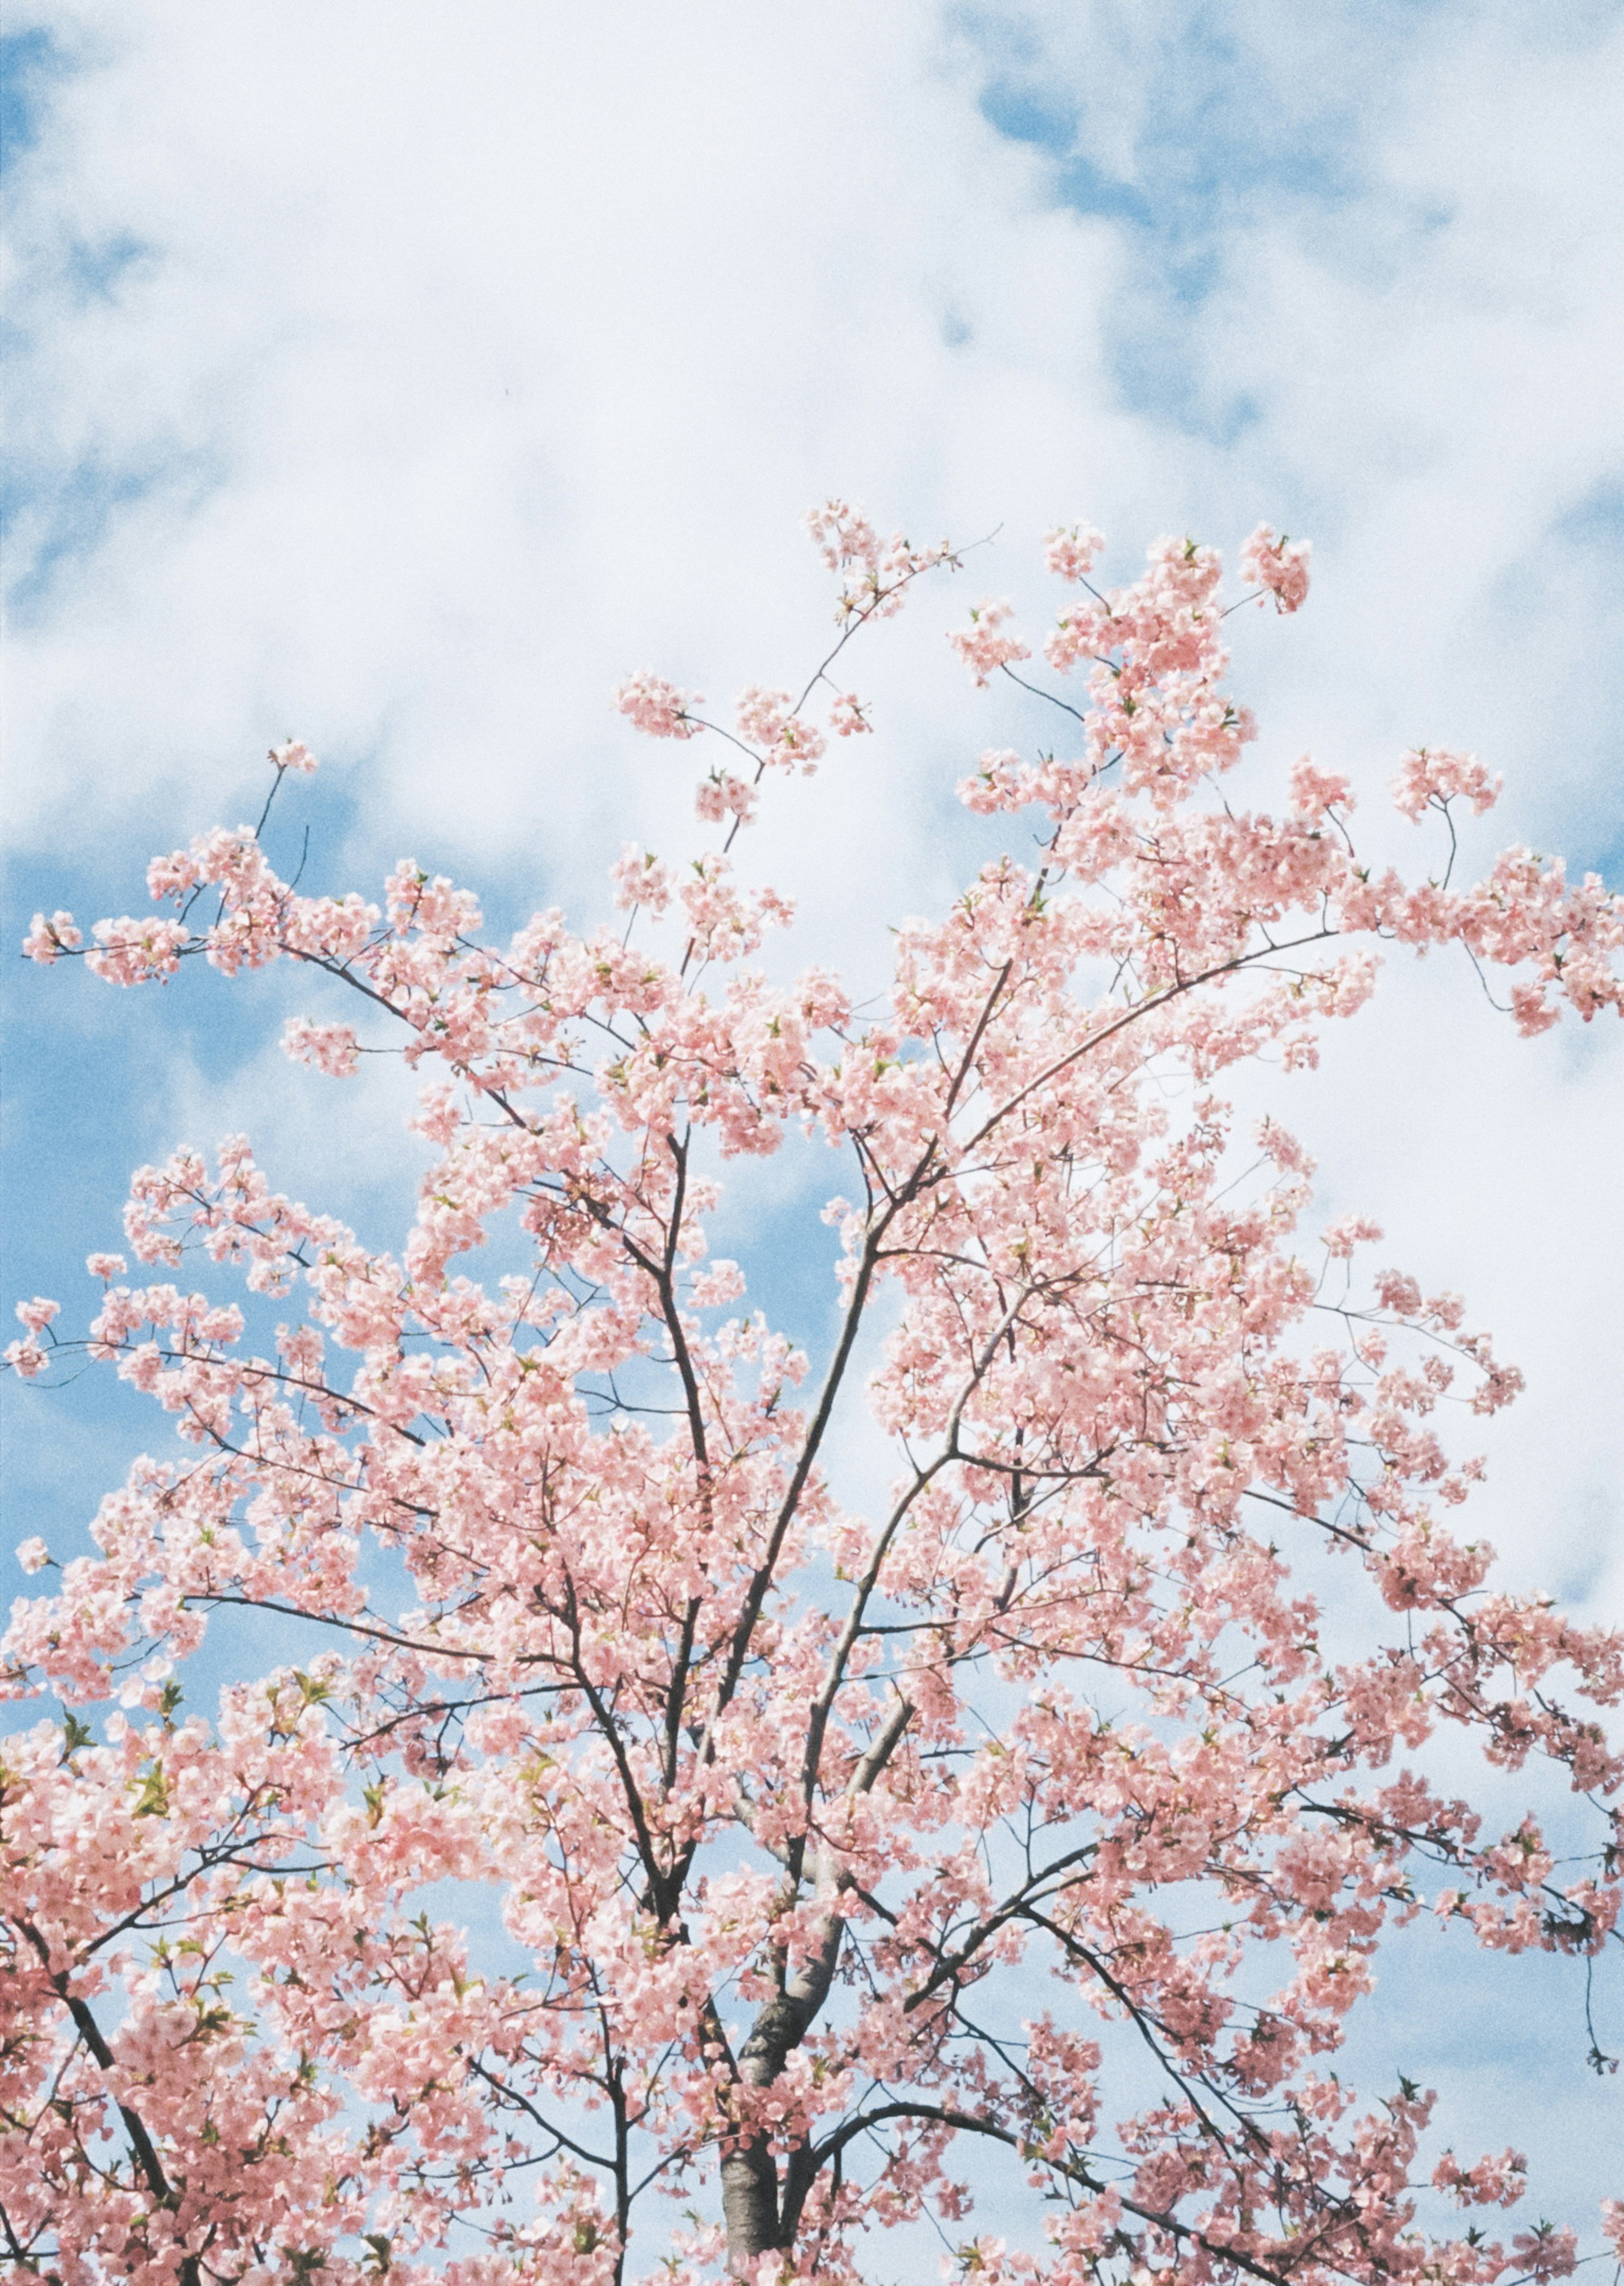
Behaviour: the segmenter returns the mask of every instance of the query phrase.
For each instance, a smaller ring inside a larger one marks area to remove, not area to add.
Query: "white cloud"
[[[580,816],[593,766],[625,754],[603,699],[626,664],[654,650],[738,680],[783,647],[783,621],[815,592],[793,518],[832,484],[868,487],[879,507],[942,520],[955,488],[938,463],[1001,428],[999,359],[981,359],[966,387],[942,327],[957,303],[1072,301],[1061,335],[1091,330],[1062,220],[1021,211],[1024,168],[928,69],[928,14],[830,10],[815,28],[749,9],[485,10],[477,27],[444,9],[277,8],[151,10],[117,28],[118,60],[68,83],[51,152],[18,234],[43,271],[22,308],[35,322],[33,450],[41,467],[153,474],[20,635],[14,665],[20,735],[53,769],[21,774],[24,824],[107,784],[114,748],[127,787],[174,757],[185,777],[210,777],[289,712],[339,753],[386,746],[391,796],[468,846],[511,846],[514,808],[539,847]],[[94,246],[122,233],[148,247],[104,297],[73,308],[59,263],[65,240]]]
[[[1475,740],[1510,776],[1506,831],[1596,855],[1618,836],[1616,600],[1596,572],[1620,454],[1618,297],[1605,291],[1624,204],[1606,126],[1624,74],[1624,32],[1606,18],[1265,8],[1229,16],[1037,4],[983,21],[928,7],[714,8],[251,4],[209,13],[152,0],[136,11],[59,5],[38,16],[74,60],[16,193],[26,498],[12,552],[22,590],[11,653],[13,830],[49,902],[50,851],[86,834],[130,855],[248,805],[255,757],[290,726],[313,740],[365,805],[343,858],[360,880],[404,847],[523,892],[595,905],[601,861],[633,832],[668,847],[687,830],[688,755],[631,742],[604,702],[620,672],[645,658],[722,697],[750,677],[791,678],[826,629],[824,584],[794,524],[807,501],[839,487],[925,534],[1008,530],[961,580],[883,637],[859,670],[893,736],[838,751],[824,777],[778,797],[755,855],[803,891],[811,945],[879,980],[886,919],[939,899],[968,844],[944,794],[997,720],[964,690],[939,639],[974,589],[1037,594],[1025,541],[1056,513],[1106,519],[1122,553],[1170,524],[1233,537],[1262,511],[1318,526],[1318,595],[1301,622],[1240,627],[1241,671],[1278,763],[1309,743],[1373,785],[1411,738]],[[1600,1593],[1594,1536],[1620,1533],[1617,1438],[1578,1365],[1618,1345],[1620,1060],[1589,1041],[1532,1050],[1480,1016],[1470,979],[1396,976],[1386,1013],[1360,1024],[1300,1100],[1338,1200],[1368,1202],[1497,1320],[1533,1379],[1491,1503],[1501,1538]],[[976,106],[1001,87],[1045,106],[1047,147],[1000,137]],[[1105,184],[1138,201],[1141,224],[1072,210]],[[1376,806],[1368,831],[1415,862],[1415,840]],[[1204,249],[1200,290],[1168,290],[1192,247]]]
[[[247,804],[256,756],[291,725],[313,740],[367,806],[343,856],[361,879],[400,849],[593,903],[602,860],[632,831],[669,846],[685,829],[689,758],[628,740],[604,702],[620,672],[646,658],[722,697],[751,676],[791,677],[826,628],[824,584],[793,522],[806,501],[838,486],[922,533],[1008,532],[861,667],[893,736],[838,752],[824,778],[781,797],[757,842],[761,863],[800,882],[813,941],[879,981],[884,919],[940,897],[966,843],[944,790],[996,721],[963,690],[939,639],[974,587],[1037,593],[1023,542],[1055,513],[1106,519],[1123,551],[1169,524],[1234,536],[1261,510],[1318,524],[1319,594],[1301,622],[1239,627],[1243,676],[1278,761],[1309,743],[1373,784],[1411,738],[1475,740],[1510,776],[1506,831],[1596,855],[1619,836],[1615,589],[1596,575],[1620,458],[1618,297],[1606,290],[1624,204],[1607,126],[1624,72],[1616,19],[1348,10],[1194,13],[1031,5],[982,28],[925,5],[787,13],[750,8],[253,4],[209,12],[151,0],[136,11],[60,5],[38,17],[74,59],[15,193],[26,495],[12,556],[22,577],[11,653],[13,831],[49,903],[50,852],[87,834],[130,855]],[[1337,1194],[1356,1189],[1491,1302],[1541,1394],[1540,1451],[1564,1573],[1578,1580],[1598,1501],[1617,1532],[1616,1451],[1571,1361],[1617,1339],[1619,1057],[1528,1048],[1478,1020],[1468,980],[1407,995],[1342,1043],[1310,1111]],[[992,81],[1037,91],[1094,169],[1142,201],[1145,225],[1072,211],[1062,127],[1045,150],[1001,138],[975,106]],[[1123,359],[1152,340],[1167,388],[1126,402]],[[1201,242],[1203,288],[1170,300],[1166,280]],[[1238,402],[1255,409],[1225,442],[1204,431]],[[1378,807],[1368,831],[1415,857]]]

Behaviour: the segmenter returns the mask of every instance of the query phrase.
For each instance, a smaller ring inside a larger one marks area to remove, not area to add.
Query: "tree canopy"
[[[1492,1412],[1519,1387],[1457,1300],[1368,1260],[1374,1225],[1305,1228],[1313,1169],[1273,1115],[1249,1134],[1221,1092],[1237,1066],[1298,1066],[1376,988],[1379,947],[1466,947],[1525,1032],[1623,1006],[1624,901],[1518,847],[1456,886],[1451,813],[1494,800],[1482,765],[1447,749],[1405,756],[1396,797],[1442,853],[1415,884],[1360,862],[1345,778],[1304,761],[1281,816],[1238,806],[1250,715],[1227,694],[1220,560],[1208,547],[1159,540],[1131,586],[1096,589],[1092,532],[1050,536],[1064,600],[1037,664],[996,601],[952,640],[976,682],[1013,675],[1050,709],[1065,751],[983,753],[959,792],[1012,838],[937,918],[899,920],[890,988],[864,1012],[820,968],[778,983],[752,963],[791,904],[734,873],[737,839],[775,780],[871,727],[847,647],[954,555],[887,540],[839,501],[809,520],[837,583],[837,635],[800,694],[752,686],[726,721],[653,673],[617,694],[633,727],[717,754],[698,791],[707,847],[680,868],[634,847],[614,870],[624,925],[579,934],[554,910],[494,943],[469,891],[404,862],[374,902],[300,891],[266,854],[271,802],[314,762],[299,741],[276,749],[264,816],[153,862],[148,918],[36,919],[26,950],[135,986],[201,960],[228,977],[292,959],[356,1005],[288,1026],[288,1051],[342,1080],[375,1047],[418,1066],[430,1166],[397,1252],[275,1191],[242,1137],[135,1173],[124,1255],[91,1255],[102,1300],[82,1334],[41,1297],[6,1356],[28,1377],[86,1356],[152,1395],[177,1437],[102,1502],[88,1554],[16,1606],[4,1650],[9,1692],[62,1704],[4,1740],[0,2205],[9,2259],[42,2278],[207,2282],[855,2281],[895,2274],[891,2228],[931,2223],[979,2286],[1548,2279],[1579,2258],[1576,2227],[1447,2219],[1520,2200],[1518,2155],[1455,2156],[1410,2081],[1358,2098],[1335,2059],[1387,1933],[1431,1913],[1492,1951],[1598,1955],[1617,1938],[1620,1639],[1494,1587],[1489,1549],[1453,1528],[1477,1469],[1439,1431],[1448,1406]],[[706,1245],[722,1164],[800,1130],[838,1154],[839,1325],[816,1369]],[[1439,1785],[1428,1750],[1452,1737],[1589,1819],[1589,1857],[1558,1863],[1534,1807],[1507,1832]],[[296,1618],[310,1655],[190,1703],[185,1662],[240,1612]],[[1303,603],[1308,551],[1262,527],[1242,550],[1242,602]],[[894,1457],[866,1514],[834,1482],[864,1407]],[[260,1355],[228,1280],[289,1311]],[[973,2199],[991,2184],[1023,2226],[980,2230]],[[466,1265],[487,1243],[521,1266],[480,1282]]]

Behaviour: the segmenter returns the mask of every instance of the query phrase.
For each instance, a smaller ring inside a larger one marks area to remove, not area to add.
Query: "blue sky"
[[[644,661],[712,692],[790,678],[826,627],[825,587],[795,519],[833,490],[921,537],[998,537],[872,653],[882,736],[787,800],[756,840],[761,870],[801,893],[810,950],[878,983],[887,919],[936,903],[981,846],[948,790],[981,745],[1030,730],[970,701],[941,635],[983,591],[1046,610],[1031,542],[1051,523],[1088,516],[1110,532],[1112,577],[1168,528],[1234,545],[1263,516],[1316,540],[1316,595],[1300,621],[1238,624],[1236,682],[1263,719],[1265,771],[1309,747],[1378,792],[1413,741],[1475,745],[1509,781],[1499,834],[1624,871],[1624,426],[1619,413],[1624,12],[1617,5],[1053,0],[777,10],[490,0],[477,22],[423,0],[246,0],[228,10],[15,1],[4,51],[11,233],[5,928],[15,941],[35,907],[138,911],[147,854],[252,810],[265,745],[296,729],[325,761],[308,795],[312,880],[367,888],[405,851],[469,879],[504,919],[555,900],[596,918],[606,863],[632,834],[680,847],[689,771],[620,735],[605,693]],[[1517,1044],[1453,971],[1407,976],[1282,1108],[1320,1156],[1327,1212],[1368,1208],[1429,1282],[1462,1286],[1532,1383],[1495,1434],[1484,1523],[1520,1582],[1549,1581],[1596,1616],[1624,1613],[1624,1470],[1616,1400],[1624,1244],[1616,1169],[1624,1076],[1616,1044],[1585,1033]],[[279,1181],[390,1243],[412,1192],[412,1151],[341,1129],[330,1084],[281,1062],[272,1042],[303,994],[275,974],[237,992],[201,975],[144,996],[5,965],[4,1283],[74,1301],[83,1253],[111,1242],[131,1164],[247,1126]],[[85,1382],[57,1395],[4,1391],[5,1527],[67,1548],[151,1424],[144,1407]],[[818,1337],[824,1257],[780,1242],[816,1170],[752,1175],[731,1209],[739,1242],[767,1233],[761,1296]],[[1540,2108],[1557,2176],[1593,2180],[1607,2126],[1533,1969],[1518,2005],[1553,2030]],[[1542,2069],[1522,2023],[1493,2071],[1462,2099],[1487,2123]],[[372,1079],[376,1136],[395,1132],[392,1083]],[[1371,818],[1376,842],[1415,861],[1402,830]]]

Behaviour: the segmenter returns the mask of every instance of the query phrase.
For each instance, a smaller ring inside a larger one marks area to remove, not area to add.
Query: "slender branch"
[[[1285,944],[1257,947],[1187,979],[1182,979],[1144,999],[1051,1063],[990,1115],[963,1147],[966,1153],[974,1150],[1000,1123],[1040,1088],[1122,1030],[1201,985],[1241,970],[1270,955],[1297,950],[1336,937],[1342,932],[1328,926]]]
[[[912,2120],[937,2124],[986,2137],[1020,2153],[1023,2158],[1038,2161],[1096,2195],[1107,2189],[1078,2163],[1057,2161],[1035,2149],[1026,2138],[985,2117],[928,2103],[901,2101],[877,2107],[849,2120],[816,2148],[819,2168],[860,2135],[889,2120]],[[1225,2242],[1213,2240],[1167,2211],[1149,2208],[1118,2191],[1116,2195],[1123,2210],[1186,2243],[1201,2248],[1210,2258],[1229,2263],[1268,2286],[1291,2286],[1292,2272],[1263,2265]]]

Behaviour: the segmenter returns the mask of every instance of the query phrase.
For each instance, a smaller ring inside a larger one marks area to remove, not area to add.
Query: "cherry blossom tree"
[[[753,686],[727,721],[651,673],[617,696],[637,730],[715,753],[698,794],[709,846],[680,871],[633,847],[613,874],[626,925],[578,935],[555,910],[490,943],[472,895],[404,862],[376,903],[303,893],[272,869],[262,819],[154,861],[151,918],[37,919],[25,949],[124,985],[296,960],[355,1014],[292,1023],[288,1051],[343,1081],[363,1050],[395,1049],[424,1076],[415,1124],[433,1156],[398,1254],[275,1191],[240,1137],[134,1175],[122,1254],[90,1257],[103,1297],[82,1336],[36,1299],[6,1357],[27,1377],[91,1359],[154,1398],[178,1439],[134,1465],[47,1595],[18,1601],[4,1650],[10,1695],[57,1700],[4,1738],[0,2230],[19,2276],[203,2282],[854,2281],[936,2258],[984,2286],[1549,2279],[1572,2268],[1595,2221],[1486,2229],[1451,2213],[1519,2202],[1518,2156],[1456,2156],[1411,2082],[1356,2098],[1334,2061],[1384,1935],[1429,1914],[1492,1952],[1603,1953],[1619,1918],[1618,1755],[1599,1718],[1624,1691],[1620,1641],[1492,1585],[1489,1550],[1448,1525],[1477,1471],[1439,1432],[1447,1403],[1488,1414],[1519,1385],[1453,1298],[1355,1260],[1373,1226],[1305,1234],[1312,1170],[1272,1116],[1249,1139],[1219,1091],[1232,1067],[1312,1063],[1320,1028],[1367,1002],[1382,947],[1465,947],[1525,1031],[1623,1006],[1624,901],[1516,847],[1470,887],[1361,863],[1346,780],[1304,760],[1279,816],[1232,799],[1252,721],[1226,694],[1219,559],[1194,543],[1158,541],[1134,585],[1097,591],[1092,531],[1050,536],[1065,602],[1036,662],[996,601],[951,640],[977,682],[1013,677],[1052,714],[1068,753],[984,753],[959,791],[1029,855],[986,863],[940,918],[901,924],[889,991],[863,1015],[827,972],[774,984],[751,963],[788,903],[735,879],[730,851],[773,780],[871,727],[845,653],[953,553],[911,548],[835,501],[809,521],[838,585],[837,639],[800,695]],[[816,1371],[706,1246],[724,1161],[772,1152],[796,1128],[840,1155],[838,1328]],[[1429,1776],[1428,1746],[1454,1741],[1591,1825],[1560,1865],[1535,1808],[1506,1832]],[[308,1656],[190,1704],[186,1661],[243,1612],[304,1629]],[[1425,750],[1403,760],[1398,803],[1443,842],[1497,790],[1470,755]],[[1244,547],[1242,601],[1303,603],[1308,550],[1263,528]],[[863,1514],[840,1472],[865,1406],[895,1458]],[[1027,2226],[978,2234],[972,2195],[990,2185]],[[295,742],[273,752],[271,797],[314,762]],[[485,1243],[521,1267],[481,1283],[463,1265]]]

